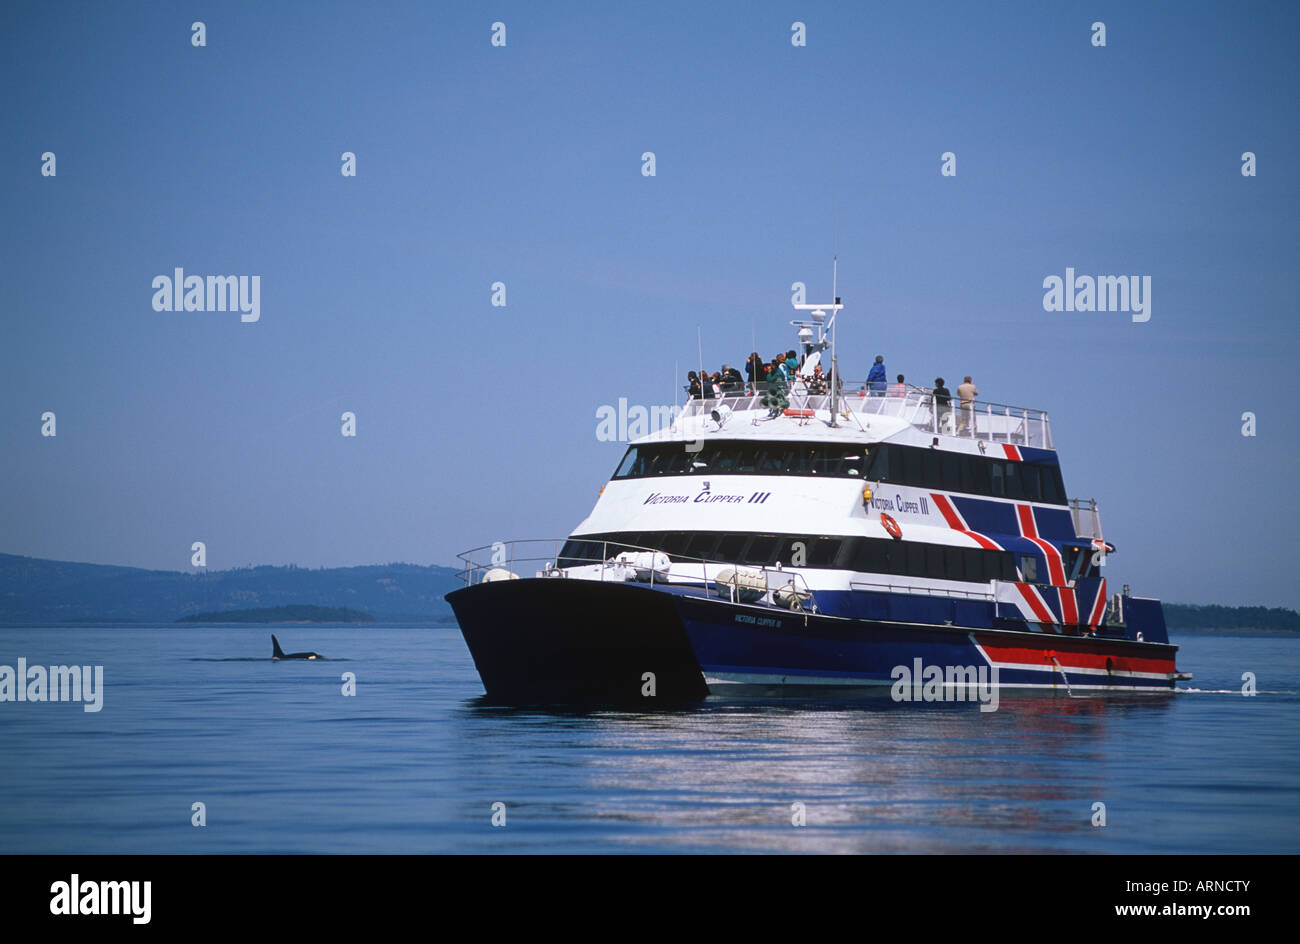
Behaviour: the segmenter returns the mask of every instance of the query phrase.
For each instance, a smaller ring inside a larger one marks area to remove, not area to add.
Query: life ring
[[[881,523],[887,532],[895,539],[901,539],[902,533],[900,526],[894,518],[886,513],[882,512],[880,516]]]

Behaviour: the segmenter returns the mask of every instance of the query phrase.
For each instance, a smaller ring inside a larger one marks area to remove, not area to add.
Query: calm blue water
[[[981,714],[975,704],[896,704],[882,697],[837,704],[719,701],[677,712],[565,714],[483,707],[479,681],[457,628],[271,626],[0,629],[0,664],[103,664],[104,708],[96,715],[75,704],[0,703],[0,852],[75,853],[133,852],[718,851],[918,852],[1031,851],[1211,853],[1300,851],[1300,638],[1181,633],[1179,666],[1196,674],[1191,691],[1171,696],[1066,697],[1004,694],[998,712]],[[271,663],[269,633],[274,630],[287,651],[313,649],[338,661]],[[1254,671],[1261,694],[1243,698],[1241,674]],[[357,696],[342,697],[340,674],[357,675]],[[206,803],[207,826],[191,826],[193,802]],[[1089,824],[1096,801],[1106,803],[1106,828]],[[494,802],[506,803],[506,826],[490,825]],[[807,827],[791,825],[794,802],[805,804]]]

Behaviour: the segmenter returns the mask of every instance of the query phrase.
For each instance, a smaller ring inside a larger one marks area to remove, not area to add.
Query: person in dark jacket
[[[877,355],[874,363],[869,372],[867,379],[868,388],[872,396],[884,396],[887,381],[885,368],[882,355]]]
[[[722,394],[729,396],[743,394],[744,390],[744,380],[737,369],[728,365],[723,365],[723,369],[721,374]]]
[[[687,387],[688,397],[692,399],[698,399],[702,397],[702,387],[698,375],[694,370],[688,373],[688,385]]]
[[[769,419],[780,415],[789,405],[787,395],[788,388],[785,374],[778,360],[774,360],[770,366],[766,377],[767,383],[767,392],[761,401],[763,406],[769,408]]]
[[[760,356],[757,352],[753,352],[750,356],[746,363],[745,370],[749,386],[750,393],[756,393],[758,384],[764,381],[765,373],[765,366]]]
[[[951,397],[950,391],[944,386],[944,379],[940,377],[935,379],[935,386],[933,394],[939,430],[943,431],[951,411],[950,403]]]

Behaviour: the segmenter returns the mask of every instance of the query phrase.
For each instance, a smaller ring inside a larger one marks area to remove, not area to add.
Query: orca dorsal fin
[[[273,649],[273,654],[272,658],[275,659],[283,658],[284,654],[277,639],[273,633],[272,635]]]

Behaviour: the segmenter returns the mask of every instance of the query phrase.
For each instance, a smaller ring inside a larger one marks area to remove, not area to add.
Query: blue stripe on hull
[[[759,676],[770,679],[770,684],[822,684],[867,685],[893,684],[896,666],[912,668],[917,658],[926,666],[986,666],[990,664],[969,637],[969,628],[933,626],[904,626],[887,622],[845,621],[687,597],[678,597],[678,610],[705,678],[730,675]],[[1047,667],[1040,669],[1007,668],[999,671],[1000,686],[1064,687],[1068,678],[1070,689],[1172,689],[1171,679],[1137,677],[1120,673],[1111,676],[1077,673],[1072,677]]]

